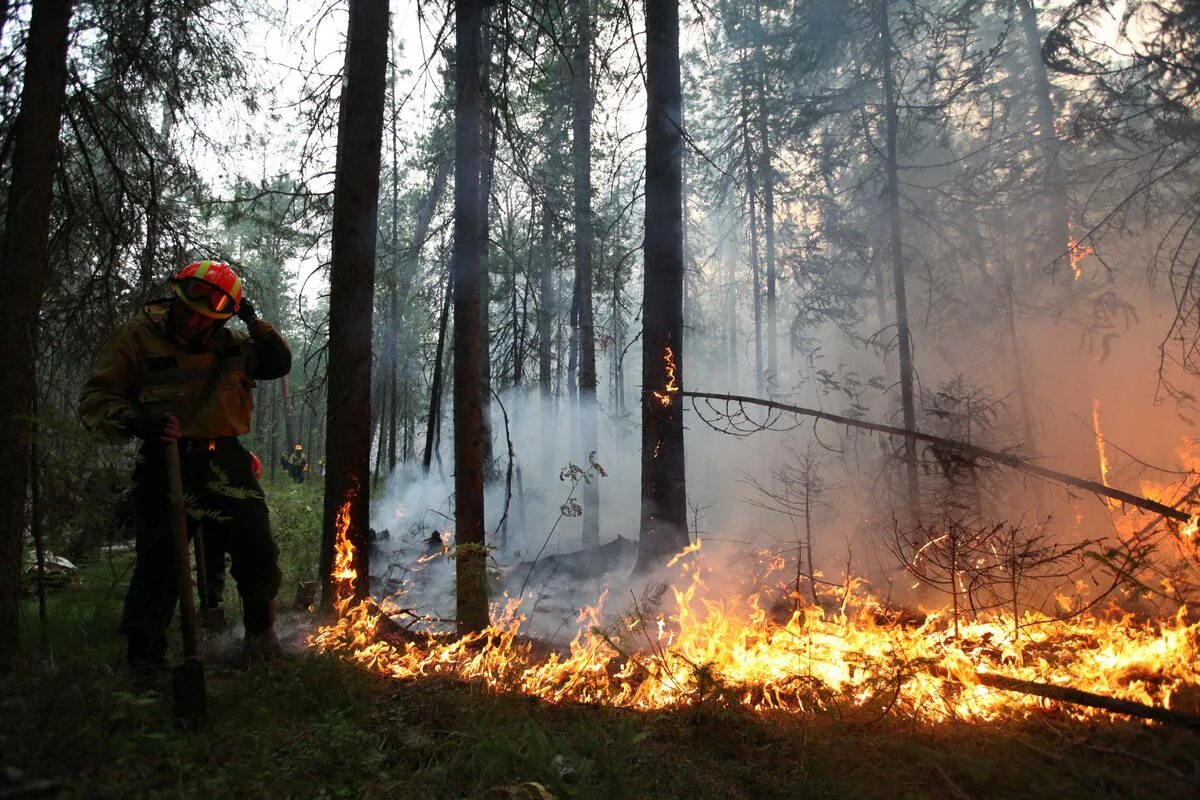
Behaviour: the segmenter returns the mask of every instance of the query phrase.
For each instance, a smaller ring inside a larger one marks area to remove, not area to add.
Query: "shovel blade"
[[[201,725],[206,714],[207,706],[206,688],[202,661],[197,658],[188,658],[179,666],[172,668],[173,703],[176,718],[180,725],[188,730],[195,730]]]

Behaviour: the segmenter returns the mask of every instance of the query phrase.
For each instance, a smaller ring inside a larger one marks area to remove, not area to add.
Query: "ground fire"
[[[762,711],[821,712],[868,716],[896,711],[928,721],[956,719],[990,720],[1052,712],[1084,718],[1114,710],[1146,716],[1178,714],[1185,724],[1195,724],[1197,662],[1200,657],[1200,625],[1183,605],[1163,620],[1112,611],[1067,613],[1084,598],[1059,596],[1057,615],[1026,610],[1017,617],[995,610],[955,621],[947,609],[902,614],[871,597],[852,576],[822,593],[819,603],[798,607],[772,601],[770,592],[720,596],[709,589],[715,575],[726,572],[698,541],[672,561],[674,580],[663,602],[653,605],[632,597],[625,613],[611,613],[620,601],[604,595],[579,613],[574,638],[562,649],[523,636],[520,599],[507,598],[493,609],[493,625],[480,634],[457,638],[431,631],[397,636],[388,612],[400,609],[400,597],[350,606],[351,585],[339,582],[339,619],[310,638],[312,647],[336,652],[374,672],[399,679],[441,675],[476,681],[495,691],[525,693],[549,702],[582,702],[655,710],[710,702]],[[762,586],[783,585],[784,559],[763,555],[756,578]],[[353,547],[344,527],[339,529],[337,564],[349,563]],[[1194,541],[1194,522],[1179,529],[1180,541]]]

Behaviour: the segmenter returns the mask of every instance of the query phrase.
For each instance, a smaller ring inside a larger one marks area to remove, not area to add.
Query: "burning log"
[[[956,451],[968,457],[983,458],[1056,483],[1085,490],[1184,523],[1190,522],[1192,517],[1188,513],[1144,497],[1043,467],[1014,455],[991,450],[967,443],[920,432],[847,417],[820,410],[806,408],[748,396],[690,391],[685,391],[680,394],[687,397],[761,406],[767,408],[830,421],[839,424],[924,442]]]
[[[932,665],[926,669],[932,675],[969,686],[972,682],[999,690],[1041,697],[1065,703],[1095,708],[1114,713],[1143,718],[1186,729],[1200,731],[1200,714],[1177,711],[1148,705],[1134,701],[1110,697],[1070,687],[1036,682],[985,672],[974,672],[970,678],[964,678],[944,667]]]

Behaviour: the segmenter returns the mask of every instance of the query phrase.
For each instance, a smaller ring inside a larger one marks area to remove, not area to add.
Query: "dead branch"
[[[969,457],[983,458],[1062,485],[1081,489],[1185,523],[1190,521],[1192,515],[1158,502],[1095,482],[1043,467],[1011,454],[994,451],[971,444],[934,435],[852,418],[821,411],[748,396],[690,391],[682,391],[681,396],[732,403],[756,405],[770,409],[826,420],[834,423],[911,439],[955,450]]]
[[[1110,697],[1066,686],[1047,684],[990,673],[976,672],[971,679],[963,679],[944,667],[931,666],[926,669],[934,676],[968,685],[972,680],[982,685],[1005,691],[1042,697],[1066,703],[1096,708],[1113,713],[1138,717],[1192,730],[1200,731],[1200,714],[1172,710],[1148,705],[1133,701]]]

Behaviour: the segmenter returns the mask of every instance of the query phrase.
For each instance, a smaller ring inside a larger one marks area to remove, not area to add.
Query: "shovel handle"
[[[171,442],[165,445],[166,470],[170,504],[170,521],[175,540],[175,549],[177,561],[183,654],[185,659],[197,657],[196,614],[189,550],[180,458],[178,442]]]

